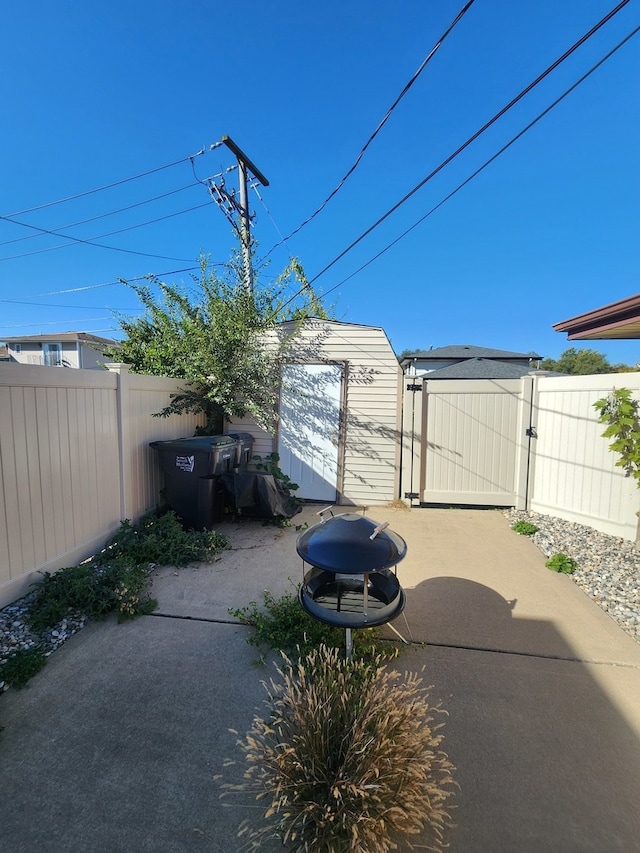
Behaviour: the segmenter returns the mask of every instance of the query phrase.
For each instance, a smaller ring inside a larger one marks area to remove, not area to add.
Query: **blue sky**
[[[203,251],[214,263],[226,261],[236,243],[232,228],[202,182],[234,165],[236,159],[225,146],[207,150],[224,135],[231,136],[270,181],[249,197],[260,258],[316,210],[347,172],[370,135],[465,3],[461,0],[278,2],[191,0],[116,0],[99,6],[78,0],[36,1],[4,5],[0,38],[2,129],[0,145],[0,337],[74,330],[111,336],[117,328],[112,312],[135,312],[139,307],[130,289],[116,282],[155,273],[173,282],[189,282],[189,269]],[[640,24],[640,0],[631,1],[540,84],[335,264],[331,262],[617,5],[614,0],[539,0],[535,3],[476,0],[396,107],[344,185],[318,216],[273,252],[260,281],[273,280],[294,255],[341,320],[384,327],[396,351],[467,343],[556,357],[571,344],[551,324],[638,292],[640,171],[638,165],[640,34],[633,37],[572,93],[461,190],[376,260],[372,259],[434,208]],[[638,341],[577,343],[604,352],[612,362],[640,362]],[[237,171],[224,173],[227,190],[237,186]],[[89,191],[160,169],[99,192]],[[80,199],[50,204],[85,192]]]

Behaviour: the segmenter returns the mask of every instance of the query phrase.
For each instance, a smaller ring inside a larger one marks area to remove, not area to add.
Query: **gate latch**
[[[532,426],[526,429],[526,435],[531,438],[537,438],[538,436],[535,427]]]

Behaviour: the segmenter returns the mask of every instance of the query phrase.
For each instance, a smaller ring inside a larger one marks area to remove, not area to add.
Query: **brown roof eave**
[[[584,337],[595,337],[600,334],[606,334],[640,319],[640,293],[628,298],[576,316],[552,325],[556,332],[566,332],[569,340]]]

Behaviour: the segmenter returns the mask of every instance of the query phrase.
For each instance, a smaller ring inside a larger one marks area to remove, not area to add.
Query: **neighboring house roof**
[[[421,378],[428,380],[455,379],[503,379],[520,378],[528,374],[531,369],[529,365],[510,363],[488,358],[471,358],[424,374]]]
[[[567,332],[567,340],[618,339],[640,339],[640,293],[622,300],[618,301],[579,315],[553,325],[553,329],[558,332]]]
[[[432,360],[439,361],[445,359],[460,360],[474,358],[480,358],[504,360],[522,360],[526,359],[539,360],[543,357],[533,352],[524,353],[507,351],[470,345],[449,345],[446,346],[414,353],[400,360],[402,364],[417,360],[424,361]]]
[[[22,336],[6,337],[2,339],[4,343],[53,342],[84,342],[92,344],[117,345],[117,341],[110,339],[83,332],[62,332],[64,333]]]

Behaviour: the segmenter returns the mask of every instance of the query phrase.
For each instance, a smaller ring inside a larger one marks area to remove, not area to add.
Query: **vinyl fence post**
[[[129,385],[129,365],[122,363],[110,363],[105,365],[109,371],[116,374],[116,396],[118,440],[118,469],[120,488],[120,519],[123,520],[130,517],[128,496],[130,489],[130,480],[129,461],[131,455]]]

